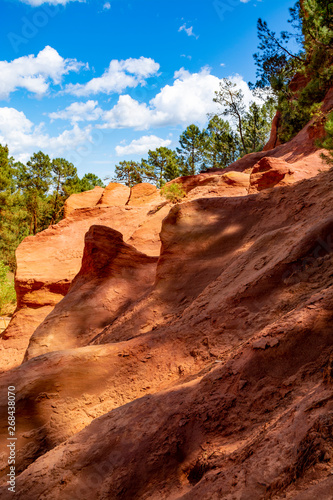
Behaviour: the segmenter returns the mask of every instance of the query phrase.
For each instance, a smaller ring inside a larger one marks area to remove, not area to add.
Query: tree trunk
[[[247,154],[247,149],[245,145],[244,137],[243,136],[242,123],[241,118],[239,114],[240,113],[237,113],[238,117],[239,125],[239,129],[241,140],[244,150],[245,154]]]
[[[37,213],[36,209],[34,209],[33,216],[33,234],[36,235],[37,233]]]
[[[60,186],[60,174],[58,177],[58,181],[57,186],[55,198],[53,210],[53,212],[50,224],[51,225],[55,222],[57,213],[57,209],[58,201]]]

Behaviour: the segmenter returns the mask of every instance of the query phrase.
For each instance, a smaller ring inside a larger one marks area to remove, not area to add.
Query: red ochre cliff
[[[129,189],[116,183],[71,197],[67,202],[65,220],[41,233],[25,239],[17,251],[16,287],[19,306],[8,328],[1,336],[0,406],[5,415],[8,385],[17,387],[16,494],[7,491],[7,419],[1,419],[0,461],[3,499],[119,499],[250,500],[280,498],[297,500],[332,499],[333,483],[333,173],[322,160],[314,140],[323,132],[311,122],[291,142],[263,152],[250,154],[224,170],[178,179],[187,194],[180,204],[172,205],[147,183]],[[328,94],[323,111],[332,109],[333,93]],[[271,144],[275,143],[273,126]]]

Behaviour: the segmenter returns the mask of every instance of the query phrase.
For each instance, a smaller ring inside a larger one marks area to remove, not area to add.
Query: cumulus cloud
[[[147,78],[157,74],[160,65],[150,58],[141,57],[137,59],[131,58],[124,60],[112,60],[108,68],[101,77],[94,78],[85,84],[70,84],[66,86],[65,92],[79,96],[86,96],[101,93],[109,94],[114,93],[120,93],[127,88],[134,88],[140,85],[145,85]]]
[[[111,5],[110,2],[106,2],[103,6],[104,11],[105,10],[107,10],[111,9]]]
[[[193,32],[193,26],[187,27],[187,25],[185,22],[178,30],[178,32],[180,32],[184,31],[187,35],[187,36],[191,37],[192,36],[196,38],[196,39],[200,38]]]
[[[116,105],[111,110],[104,112],[102,128],[133,128],[137,130],[145,130],[154,127],[185,125],[193,123],[203,126],[207,120],[207,113],[213,113],[221,111],[221,107],[213,102],[215,91],[219,89],[220,79],[210,73],[210,68],[204,68],[198,73],[190,73],[183,68],[175,73],[173,85],[167,85],[147,104],[138,102],[128,95],[120,96]],[[253,99],[252,93],[241,76],[236,75],[229,78],[244,92],[244,99],[247,106]]]
[[[36,126],[27,118],[23,112],[14,108],[2,107],[0,110],[0,144],[8,144],[11,154],[21,161],[25,161],[33,152],[39,149],[47,151],[50,155],[57,156],[67,151],[71,151],[81,145],[91,140],[91,135],[92,127],[88,126],[82,129],[76,124],[70,130],[66,130],[57,136],[51,136],[44,131],[44,123]]]
[[[138,102],[128,95],[124,95],[119,97],[117,104],[110,110],[105,112],[103,116],[104,123],[100,128],[109,128],[113,129],[120,128],[134,128],[138,130],[143,130],[149,128],[158,122],[162,123],[167,118],[165,115],[159,114],[156,110],[152,110],[147,104]]]
[[[94,121],[99,119],[103,112],[99,106],[97,101],[90,100],[84,103],[82,102],[75,102],[63,110],[57,112],[53,112],[48,115],[52,121],[57,119],[68,120],[72,123],[76,123],[80,121]]]
[[[137,140],[133,140],[130,144],[126,145],[118,145],[115,149],[117,156],[131,155],[138,154],[144,155],[150,150],[154,150],[160,147],[167,147],[173,142],[169,139],[165,140],[161,138],[154,135],[147,136],[143,136]]]
[[[20,57],[10,62],[4,61],[0,61],[0,98],[5,99],[13,92],[20,88],[25,89],[38,96],[46,94],[49,89],[51,82],[57,85],[61,83],[63,76],[72,71],[77,72],[86,65],[74,59],[65,59],[59,55],[58,51],[47,45],[37,56],[31,55]]]

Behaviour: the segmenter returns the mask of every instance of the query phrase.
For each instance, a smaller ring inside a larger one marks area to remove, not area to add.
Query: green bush
[[[290,141],[319,111],[323,100],[328,89],[328,88],[320,79],[313,79],[301,90],[299,92],[297,96],[291,96],[287,94],[280,95],[278,110],[279,109],[281,113],[281,127],[279,133],[280,140],[284,143]]]
[[[165,185],[161,190],[161,195],[165,197],[165,198],[173,203],[177,203],[182,200],[181,199],[185,197],[186,194],[183,188],[180,184],[176,183],[171,183],[173,184]]]
[[[326,121],[325,128],[325,137],[320,141],[318,141],[317,145],[328,150],[328,154],[322,154],[322,158],[331,166],[333,167],[333,112],[331,112],[328,116]]]
[[[4,264],[3,261],[0,261],[0,314],[9,314],[14,311],[16,299],[16,295],[13,282],[8,279],[9,267]]]

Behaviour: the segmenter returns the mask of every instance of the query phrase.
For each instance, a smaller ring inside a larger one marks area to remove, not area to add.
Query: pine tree
[[[13,183],[13,172],[14,174],[13,165],[13,158],[9,158],[9,154],[8,147],[0,145],[0,193],[12,187]]]
[[[302,34],[300,25],[296,21],[299,15],[299,9],[296,4],[293,13],[293,19],[292,24],[296,29],[295,33],[282,32],[279,38],[274,32],[269,29],[267,23],[259,17],[257,25],[258,35],[260,43],[258,47],[259,52],[253,55],[257,66],[257,76],[258,80],[255,86],[262,88],[272,86],[273,90],[278,92],[285,89],[297,70],[302,67],[304,60],[303,46],[304,38]],[[301,50],[296,54],[292,53],[288,47],[288,42],[290,38],[294,38],[299,43]]]
[[[235,122],[240,138],[242,146],[243,153],[246,154],[248,153],[244,137],[243,126],[243,121],[246,110],[244,102],[244,95],[240,89],[237,90],[237,85],[226,78],[224,78],[220,83],[219,91],[215,92],[216,96],[213,101],[217,103],[223,107],[223,111],[220,113],[224,116],[230,116]]]
[[[117,182],[124,182],[126,186],[131,187],[137,184],[142,182],[143,170],[141,165],[139,162],[131,161],[122,161],[117,165],[115,167],[115,175],[113,180]]]
[[[239,154],[239,142],[238,138],[231,128],[230,124],[222,119],[217,115],[213,115],[210,120],[207,127],[205,136],[206,140],[204,155],[205,164],[211,168],[224,168],[236,160]]]
[[[43,224],[43,220],[48,209],[45,197],[51,186],[52,177],[51,170],[51,162],[49,156],[40,151],[31,157],[26,166],[21,164],[19,169],[18,178],[18,185],[24,195],[26,208],[31,217],[30,228],[30,233],[36,234]]]
[[[324,139],[319,142],[319,146],[328,150],[328,154],[322,154],[322,158],[331,166],[333,167],[333,112],[328,115],[327,120],[325,125],[325,129],[326,135]]]
[[[101,187],[105,187],[103,181],[96,175],[92,173],[87,173],[80,179],[76,173],[73,177],[68,177],[62,185],[62,189],[64,193],[65,198],[75,193],[79,193],[93,189],[97,186]]]
[[[4,147],[0,145],[0,253],[3,261],[10,266],[11,271],[15,269],[15,251],[18,245],[24,237],[28,235],[27,224],[28,214],[26,210],[22,195],[18,194],[16,183],[17,171],[21,164],[15,163],[12,157],[9,157],[8,146]]]
[[[195,175],[197,170],[202,166],[203,162],[204,151],[205,141],[205,133],[201,132],[199,128],[193,124],[186,128],[179,138],[180,148],[176,148],[180,158],[180,162],[183,164],[182,171],[182,175]]]
[[[317,112],[326,93],[332,85],[333,73],[333,3],[329,0],[304,0],[298,1],[290,11],[291,17],[289,21],[294,31],[289,32],[282,32],[279,36],[268,28],[267,23],[261,19],[258,20],[259,53],[254,54],[257,67],[257,79],[256,86],[260,88],[271,86],[278,99],[278,109],[281,114],[281,126],[279,132],[279,138],[282,142],[286,142],[296,135]],[[292,52],[289,48],[288,43],[291,39],[297,42],[299,46],[298,52]],[[293,86],[295,76],[302,81],[300,85]]]
[[[56,158],[51,162],[52,179],[55,190],[53,194],[53,206],[51,220],[51,224],[58,220],[62,210],[64,203],[65,193],[63,189],[66,182],[69,182],[77,176],[77,171],[73,164],[62,158]]]
[[[254,102],[250,105],[248,113],[247,111],[244,118],[244,139],[248,150],[252,152],[262,150],[269,137],[274,110],[274,107],[272,103],[268,103],[260,107],[257,103]]]
[[[164,184],[164,183],[176,178],[180,175],[179,163],[175,151],[165,147],[160,147],[153,151],[149,150],[147,160],[142,160],[142,164],[141,164],[146,176],[148,171],[150,179],[154,179],[160,189]]]

